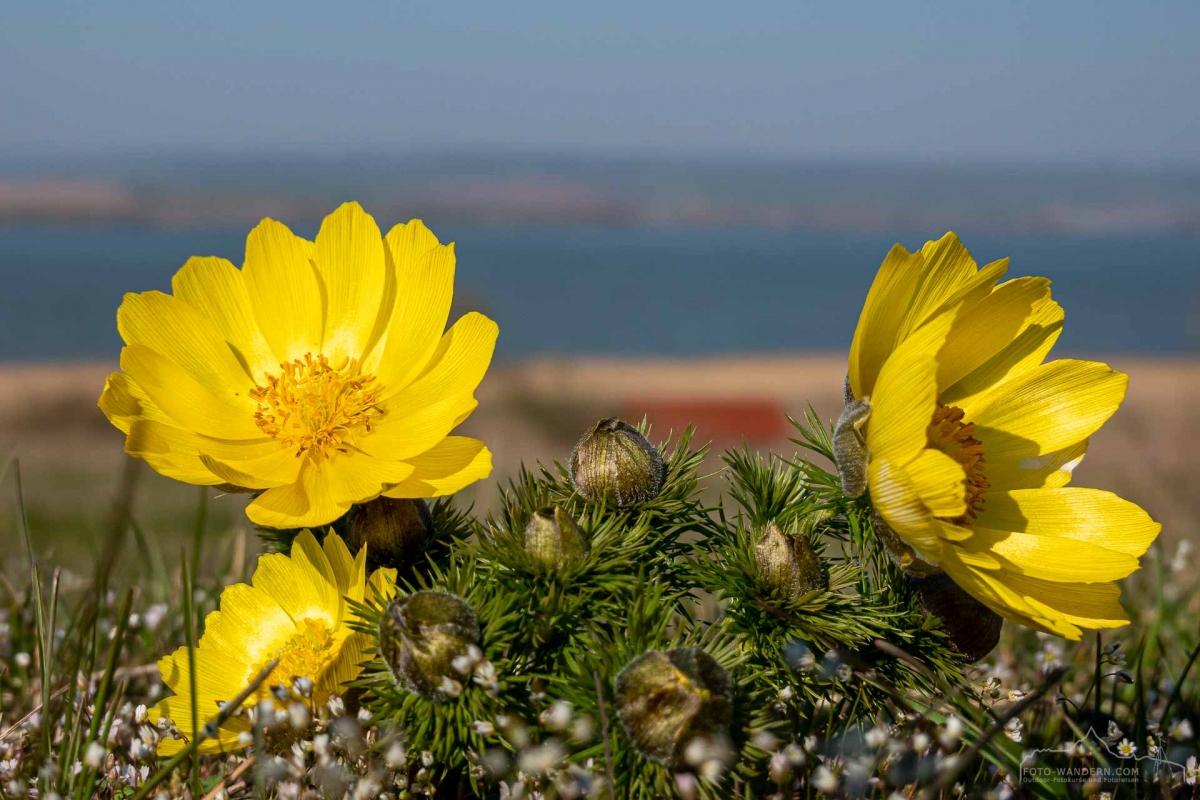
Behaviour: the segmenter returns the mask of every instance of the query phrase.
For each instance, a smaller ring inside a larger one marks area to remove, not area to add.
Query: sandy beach
[[[712,441],[715,451],[743,444],[785,454],[793,451],[786,415],[802,415],[810,402],[825,421],[834,418],[839,407],[844,358],[831,355],[673,359],[548,359],[494,367],[479,391],[480,406],[461,431],[486,439],[496,456],[496,475],[473,493],[479,506],[487,507],[497,481],[513,475],[521,463],[564,459],[589,421],[617,414],[633,421],[647,415],[659,436],[694,423],[699,441]],[[113,495],[125,464],[120,437],[96,409],[95,402],[111,363],[0,365],[0,447],[5,456],[19,461],[27,510],[38,531],[54,530],[64,543],[89,533]],[[1131,377],[1127,403],[1093,443],[1075,482],[1114,490],[1144,506],[1164,524],[1166,540],[1191,536],[1200,517],[1200,497],[1194,489],[1200,479],[1200,412],[1192,399],[1200,389],[1200,361],[1135,357],[1108,359]],[[196,491],[143,470],[138,503],[156,527],[187,529]],[[240,497],[223,497],[213,504],[214,524],[240,525]],[[8,549],[18,541],[8,516],[2,535]],[[16,488],[6,485],[1,500],[7,506]]]

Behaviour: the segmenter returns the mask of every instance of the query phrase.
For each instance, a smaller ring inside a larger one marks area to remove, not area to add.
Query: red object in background
[[[758,443],[777,442],[787,437],[789,428],[784,410],[780,404],[769,399],[657,400],[633,401],[626,404],[626,420],[635,423],[645,415],[653,427],[654,434],[661,437],[669,431],[680,433],[689,425],[695,427],[697,440],[730,443]]]

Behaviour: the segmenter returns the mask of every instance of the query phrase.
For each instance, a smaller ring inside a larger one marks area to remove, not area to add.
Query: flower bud
[[[528,555],[541,566],[551,569],[579,561],[583,557],[586,547],[582,533],[571,516],[559,507],[541,509],[533,514],[525,528],[524,537],[525,549]]]
[[[346,541],[353,553],[366,546],[371,568],[382,566],[396,567],[415,561],[423,549],[432,529],[432,520],[428,506],[423,500],[397,499],[381,497],[355,507],[346,517]]]
[[[602,502],[621,507],[652,499],[661,491],[665,470],[661,454],[646,438],[631,425],[616,418],[607,418],[597,423],[579,442],[573,451],[570,468],[575,487],[589,501]]]
[[[808,592],[824,588],[827,584],[819,560],[808,539],[802,535],[790,535],[783,532],[775,522],[770,522],[755,546],[755,559],[761,582],[791,598],[795,598]]]
[[[938,618],[948,638],[948,643],[969,662],[973,663],[985,657],[998,643],[1003,621],[1001,617],[989,609],[961,588],[944,571],[925,577],[909,577],[909,585],[914,589],[919,604],[926,612]]]
[[[733,690],[730,675],[708,654],[698,648],[681,648],[666,652],[650,651],[629,662],[616,679],[616,706],[624,729],[639,751],[649,757],[669,765],[680,764],[688,745],[698,738],[718,738],[726,735],[733,713]]]
[[[444,689],[459,677],[453,666],[455,659],[468,653],[473,645],[479,645],[480,633],[477,617],[464,600],[452,594],[430,591],[420,591],[391,601],[381,619],[378,634],[378,649],[400,685],[412,692],[431,699],[447,699],[452,695]]]

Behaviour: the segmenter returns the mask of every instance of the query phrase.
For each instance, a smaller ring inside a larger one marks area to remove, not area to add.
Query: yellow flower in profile
[[[366,547],[352,557],[342,539],[334,533],[327,534],[322,547],[310,532],[304,531],[294,540],[290,555],[278,553],[261,555],[250,584],[234,584],[223,589],[219,609],[207,615],[203,633],[195,650],[197,730],[217,714],[221,704],[237,696],[272,659],[279,662],[258,692],[244,703],[250,709],[261,699],[270,697],[270,686],[290,687],[298,677],[313,681],[312,703],[321,704],[356,678],[375,648],[371,636],[350,629],[354,616],[348,601],[369,602],[391,596],[394,587],[395,569],[377,569],[366,579]],[[157,662],[164,683],[175,693],[155,707],[156,717],[170,719],[186,737],[193,727],[188,651],[184,646]],[[202,754],[242,749],[238,735],[252,729],[245,716],[233,716],[224,723],[217,736],[200,743]],[[169,756],[186,746],[186,740],[163,738],[158,751]]]
[[[356,203],[344,204],[324,220],[313,243],[299,237],[279,222],[266,218],[248,236],[243,269],[221,258],[194,257],[173,277],[171,294],[148,292],[125,295],[117,316],[124,343],[119,371],[109,377],[99,405],[111,422],[126,434],[126,450],[169,477],[198,485],[225,485],[262,492],[246,508],[253,523],[276,528],[314,527],[333,521],[354,505],[377,497],[420,498],[450,494],[491,473],[491,454],[480,440],[449,435],[476,407],[474,392],[490,363],[498,330],[493,320],[470,312],[445,331],[452,298],[455,257],[453,244],[443,245],[418,219],[393,227],[384,238],[374,220]]]
[[[1046,359],[1061,330],[1064,311],[1051,297],[1048,279],[1026,276],[1001,283],[1007,259],[979,268],[952,232],[911,254],[897,244],[883,262],[864,305],[850,352],[848,384],[858,406],[855,432],[866,443],[866,483],[873,507],[900,541],[901,561],[915,571],[940,569],[979,601],[1002,616],[1031,627],[1078,640],[1082,630],[1116,627],[1127,623],[1115,581],[1132,573],[1161,528],[1141,508],[1109,492],[1067,486],[1093,435],[1117,409],[1125,396],[1127,377],[1099,362]]]

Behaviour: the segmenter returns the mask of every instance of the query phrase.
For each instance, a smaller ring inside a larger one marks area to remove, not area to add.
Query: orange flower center
[[[975,519],[983,509],[984,503],[983,495],[989,487],[984,471],[984,454],[982,442],[973,437],[974,424],[963,422],[964,411],[956,406],[938,405],[927,428],[927,437],[930,446],[948,455],[962,466],[966,474],[966,514],[952,521],[958,524],[964,524]]]
[[[331,365],[326,356],[308,353],[302,358],[281,364],[279,373],[266,376],[266,385],[255,387],[249,394],[257,403],[255,422],[264,432],[296,450],[296,457],[308,455],[319,461],[350,450],[358,432],[370,432],[372,418],[383,414],[378,405],[379,388],[373,375],[363,373],[357,360],[347,358],[337,365]]]
[[[321,673],[334,660],[332,632],[323,621],[309,618],[299,623],[299,629],[272,658],[278,659],[278,664],[263,684],[259,694],[264,696],[272,686],[289,686],[298,678],[308,678],[316,682]]]

